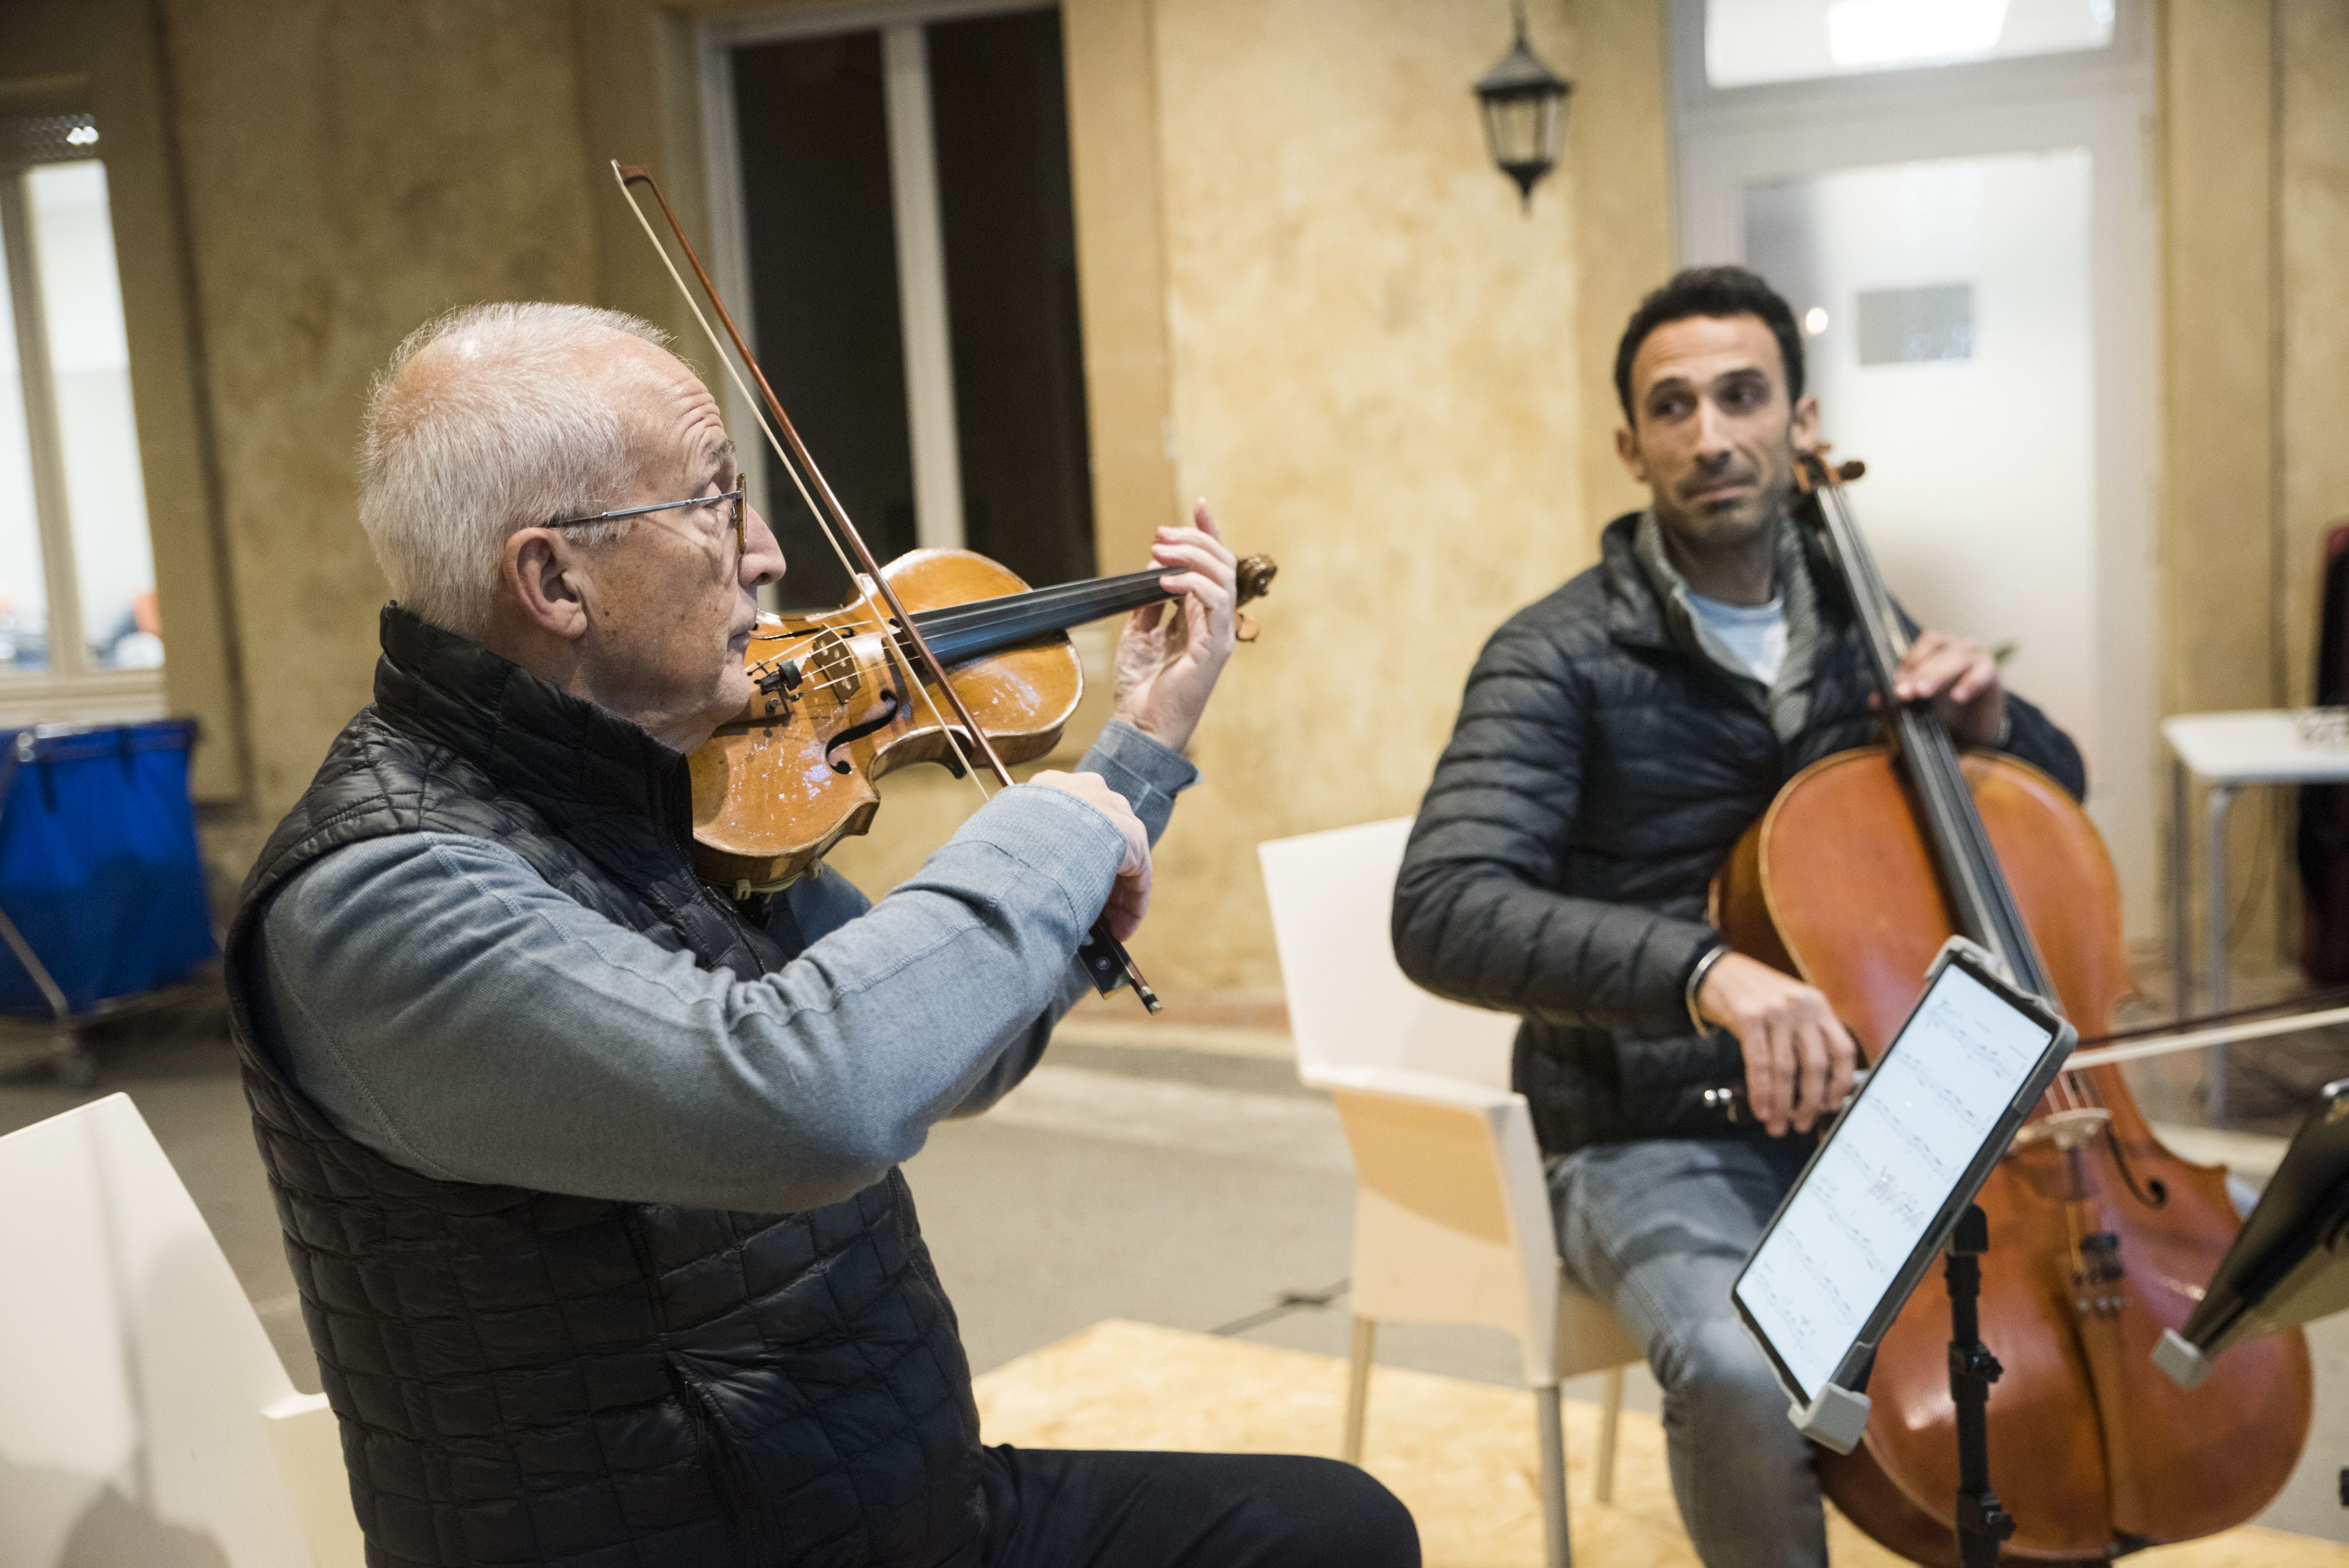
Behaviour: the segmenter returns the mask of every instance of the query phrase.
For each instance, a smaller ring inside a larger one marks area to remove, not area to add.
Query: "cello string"
[[[1929,809],[1926,825],[1943,824],[1955,830],[1963,841],[1946,845],[1945,855],[1952,863],[1945,872],[1953,883],[1963,878],[1966,893],[1982,934],[2002,948],[2011,972],[2035,965],[2036,954],[2023,946],[1997,918],[1992,892],[1998,887],[1982,870],[1996,866],[1995,852],[1972,802],[1957,752],[1939,726],[1920,720],[1903,728],[1893,707],[1886,717],[1899,751],[1909,764],[1910,781]],[[1900,651],[1899,623],[1888,600],[1859,606],[1884,634],[1880,664]],[[1855,521],[1837,487],[1828,487],[1837,519],[1856,550],[1865,550]],[[2059,1076],[2042,1098],[2060,1109],[2077,1109],[2078,1093]],[[1847,573],[1872,602],[1877,600],[1881,580],[1856,570]],[[2017,973],[2027,985],[2038,976]],[[1893,702],[1887,681],[1883,700]]]
[[[1997,928],[1994,934],[2013,974],[2027,989],[2054,999],[2044,963],[2004,881],[2002,868],[1971,795],[1956,747],[1937,722],[1929,726],[1920,721],[1911,727],[1924,744],[1902,748],[1912,762],[1912,776],[1923,792],[1938,796],[1936,820],[1954,828],[1964,841],[1952,847],[1979,909],[1976,915]],[[2092,1079],[2059,1072],[2042,1099],[2059,1109],[2078,1109],[2102,1101]],[[1846,528],[1857,539],[1857,526],[1839,493],[1834,500]],[[1899,624],[1888,602],[1877,608],[1882,625],[1889,631]],[[1871,573],[1869,587],[1878,585]]]
[[[2013,903],[1986,828],[1972,802],[1971,787],[1965,781],[1961,757],[1937,724],[1931,732],[1942,744],[1930,748],[1937,785],[1943,797],[1946,819],[1955,824],[1965,841],[1961,851],[1973,859],[1977,878],[1989,885],[1984,892],[1997,895],[1983,913],[1999,925],[1999,941],[2015,980],[2027,991],[2044,995],[2050,988],[2043,960]],[[2059,1072],[2043,1096],[2043,1102],[2060,1111],[2085,1109],[2084,1084]]]
[[[2045,971],[2045,962],[2009,890],[2004,892],[2003,908],[2011,913],[2017,930],[2008,938],[2015,945],[2019,969],[2027,961],[2032,973],[2017,975],[2028,988],[2055,1006],[2052,978]],[[2102,1094],[2091,1078],[2067,1070],[2057,1073],[2044,1098],[2055,1109],[2073,1111],[2103,1107]],[[1999,866],[1987,830],[1977,811],[1970,811],[1966,822],[1970,837],[1975,839],[1985,865]],[[1949,759],[1962,787],[1962,766],[1952,748]],[[2003,871],[1999,867],[2000,882],[2003,884]]]
[[[1945,874],[1964,876],[1977,919],[1985,923],[1984,935],[1992,935],[2015,978],[2034,992],[2050,993],[2052,986],[2027,926],[2023,922],[1966,781],[1957,748],[1938,724],[1911,726],[1909,734],[1902,734],[1892,711],[1886,718],[1910,766],[1910,781],[1934,810],[1927,820],[1952,827],[1964,841],[1948,846],[1953,864]],[[1848,563],[1847,579],[1870,603],[1855,607],[1871,617],[1884,638],[1878,663],[1901,652],[1900,622],[1865,554],[1865,543],[1837,482],[1819,485],[1845,537],[1830,539],[1840,549],[1847,540],[1858,559]],[[2092,1079],[2059,1072],[2041,1099],[2059,1109],[2078,1109],[2102,1101]],[[1924,744],[1906,744],[1913,736]],[[1885,701],[1892,699],[1886,681]]]
[[[2014,944],[2018,970],[2026,962],[2034,973],[2017,975],[2028,989],[2044,994],[2052,1003],[2052,983],[2027,925],[2023,925],[2010,889],[2004,900],[2005,908],[2013,911],[2019,929],[2007,938]],[[2102,1107],[2102,1095],[2092,1078],[2067,1069],[2053,1079],[2044,1098],[2058,1110],[2075,1110]],[[1974,850],[1988,866],[1999,865],[1987,830],[1977,810],[1968,810],[1961,820]],[[1954,774],[1953,788],[1964,789],[1971,805],[1971,789],[1964,784],[1961,760],[1952,745],[1939,760]]]
[[[852,562],[833,520],[817,504],[808,486],[769,422],[758,397],[754,396],[653,228],[616,160],[613,170],[624,197],[723,367],[749,406],[763,435],[854,585],[863,577]],[[903,670],[909,686],[917,692],[985,803],[991,798],[954,726],[947,724],[926,683],[916,678],[884,623],[881,627],[884,642]]]

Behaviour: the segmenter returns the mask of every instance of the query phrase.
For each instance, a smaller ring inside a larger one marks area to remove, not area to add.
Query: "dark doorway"
[[[961,542],[1040,585],[1089,576],[1096,572],[1061,23],[1057,9],[1031,7],[942,22],[743,43],[730,50],[741,222],[757,349],[827,479],[884,562],[927,540]],[[791,566],[781,598],[793,607],[840,603],[848,585],[830,546],[770,458],[769,511]],[[927,156],[893,160],[891,132],[905,138],[910,92],[929,124]],[[909,359],[908,310],[945,353]],[[918,392],[941,409],[950,388],[952,419],[933,416],[926,448],[914,407]],[[947,498],[926,521],[917,497]]]

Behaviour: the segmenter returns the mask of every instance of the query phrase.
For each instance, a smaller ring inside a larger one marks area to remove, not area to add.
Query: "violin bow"
[[[907,683],[923,695],[967,769],[975,772],[964,737],[1001,787],[1015,781],[988,736],[978,724],[912,615],[907,613],[867,544],[808,450],[653,175],[647,167],[613,161],[611,167],[624,196],[732,380],[753,405],[767,441],[853,578],[862,575],[881,598],[904,642],[883,627],[883,643],[903,667],[908,645],[926,681],[905,668]],[[1124,947],[1111,932],[1105,915],[1096,920],[1078,955],[1095,988],[1103,995],[1130,985],[1148,1012],[1157,1014],[1163,1005]],[[649,191],[740,361],[757,385],[753,395],[654,229],[632,189],[640,184]],[[932,686],[946,698],[962,735],[937,714]]]

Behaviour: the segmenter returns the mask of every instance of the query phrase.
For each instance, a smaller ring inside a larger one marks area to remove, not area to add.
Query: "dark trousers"
[[[1299,1456],[1033,1449],[999,1446],[984,1450],[984,1482],[991,1516],[982,1558],[984,1568],[1419,1568],[1421,1555],[1415,1527],[1407,1508],[1368,1473],[1334,1460]]]

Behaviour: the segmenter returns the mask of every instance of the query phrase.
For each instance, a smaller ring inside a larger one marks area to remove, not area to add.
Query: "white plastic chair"
[[[364,1550],[347,1487],[335,1421],[323,1398],[296,1392],[225,1258],[160,1148],[128,1098],[118,1094],[0,1138],[0,1563],[44,1568],[65,1562],[117,1562],[160,1568],[360,1568]]]
[[[1455,1005],[1412,985],[1393,959],[1389,929],[1393,885],[1411,821],[1402,818],[1259,844],[1301,1079],[1333,1095],[1357,1169],[1358,1200],[1351,1286],[1354,1323],[1343,1457],[1359,1464],[1378,1320],[1480,1324],[1502,1328],[1518,1338],[1536,1407],[1548,1564],[1570,1563],[1559,1381],[1577,1375],[1606,1371],[1601,1434],[1593,1479],[1596,1500],[1609,1501],[1624,1367],[1644,1353],[1603,1305],[1567,1284],[1557,1252],[1549,1203],[1526,1100],[1507,1087],[1516,1016]]]

